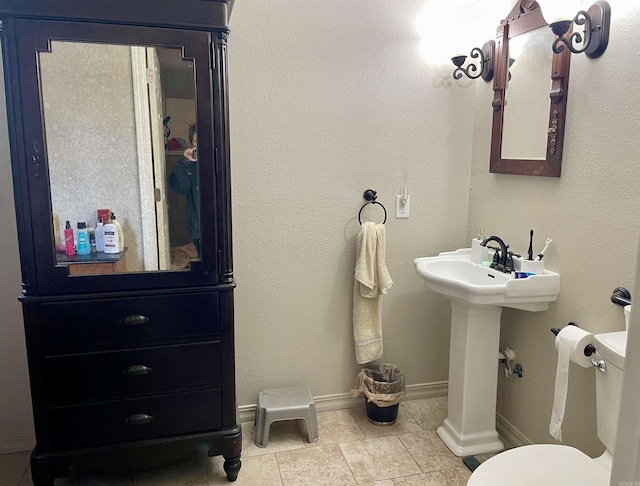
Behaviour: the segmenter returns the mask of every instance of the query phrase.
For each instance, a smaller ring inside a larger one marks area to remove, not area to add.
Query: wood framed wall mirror
[[[559,54],[553,53],[552,46],[556,37],[549,27],[537,2],[533,0],[519,0],[497,29],[492,131],[490,161],[490,173],[560,177],[561,169],[570,63],[570,52],[566,49]]]

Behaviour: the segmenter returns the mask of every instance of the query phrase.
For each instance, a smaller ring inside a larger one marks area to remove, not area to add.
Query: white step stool
[[[309,442],[316,442],[318,438],[318,427],[314,400],[309,389],[302,387],[270,389],[262,391],[258,394],[255,422],[256,428],[256,445],[263,448],[267,446],[270,426],[272,422],[285,420],[304,419],[307,424]]]

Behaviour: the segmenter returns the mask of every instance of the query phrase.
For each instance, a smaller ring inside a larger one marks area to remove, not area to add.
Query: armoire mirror
[[[170,182],[180,175],[175,163],[187,164],[180,160],[189,143],[188,126],[195,126],[196,110],[194,60],[183,59],[181,49],[51,40],[49,50],[38,53],[42,102],[54,228],[59,230],[55,236],[57,264],[68,266],[71,273],[96,273],[115,267],[103,263],[114,263],[118,272],[178,270],[188,267],[187,251],[197,259],[197,249],[188,247],[190,242],[199,238],[199,225],[190,221],[197,236],[191,237],[189,225],[189,202],[183,191],[177,192]],[[98,208],[105,208],[114,213],[123,228],[125,250],[115,255],[91,248],[92,254],[67,256],[63,251],[64,223],[68,220],[77,237],[77,222],[84,222],[88,228],[96,228]],[[197,181],[197,163],[190,163],[194,176]]]
[[[537,2],[530,0],[520,0],[498,27],[496,41],[496,60],[494,80],[493,119],[491,144],[490,173],[550,176],[560,177],[564,133],[570,56],[567,50],[557,54],[553,53],[552,46],[555,37],[544,18]]]

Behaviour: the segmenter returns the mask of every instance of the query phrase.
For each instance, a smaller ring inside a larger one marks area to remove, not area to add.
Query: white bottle
[[[105,252],[104,241],[104,224],[102,220],[97,223],[95,230],[95,234],[96,252]]]
[[[119,240],[118,229],[116,225],[111,222],[109,222],[103,226],[104,240],[104,253],[109,254],[113,254],[121,252],[122,250],[119,245]]]
[[[118,251],[123,251],[124,249],[124,236],[122,227],[118,221],[117,222],[116,217],[114,213],[112,211],[111,216],[111,220],[110,222],[116,226],[118,230],[118,234],[119,246],[120,250]]]

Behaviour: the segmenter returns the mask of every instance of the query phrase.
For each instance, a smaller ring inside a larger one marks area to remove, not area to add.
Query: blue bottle
[[[86,227],[86,222],[77,222],[77,240],[76,251],[78,255],[89,255],[91,252],[89,237]]]

